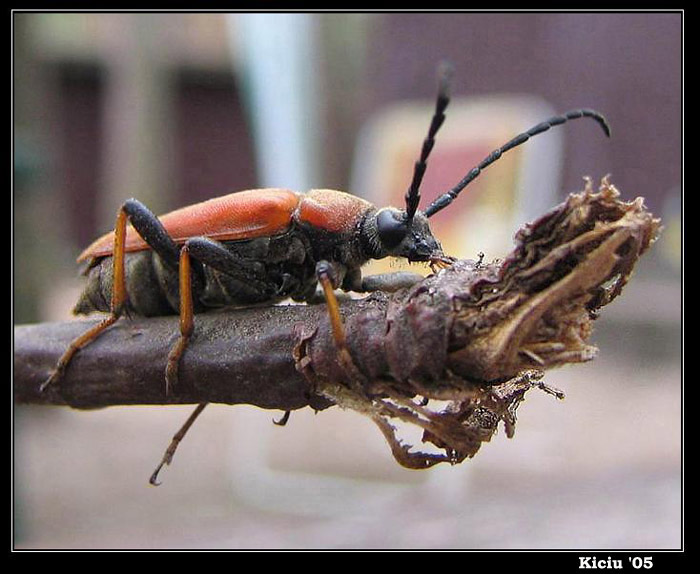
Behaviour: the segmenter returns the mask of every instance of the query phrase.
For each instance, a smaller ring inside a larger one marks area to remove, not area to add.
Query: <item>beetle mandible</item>
[[[362,277],[361,267],[370,260],[392,256],[433,266],[448,265],[453,259],[445,254],[430,228],[429,218],[448,206],[485,169],[505,153],[541,133],[570,120],[586,117],[594,119],[609,138],[611,130],[603,115],[591,109],[578,109],[553,117],[520,134],[489,154],[454,186],[420,211],[420,188],[437,132],[443,123],[448,102],[451,67],[445,64],[440,69],[435,109],[405,197],[405,208],[377,207],[363,199],[342,191],[319,189],[301,193],[285,189],[260,189],[236,192],[174,211],[158,218],[140,202],[131,198],[119,208],[115,230],[94,241],[77,259],[86,265],[87,284],[73,312],[81,314],[104,310],[110,315],[71,343],[44,384],[42,390],[61,379],[74,354],[94,340],[124,313],[148,316],[180,314],[180,335],[170,352],[165,372],[166,394],[177,382],[178,365],[194,329],[194,314],[213,308],[277,302],[289,297],[298,301],[312,301],[320,283],[327,303],[337,345],[343,347],[343,334],[333,289],[364,292],[379,290],[393,291],[423,278],[418,274],[399,272]]]

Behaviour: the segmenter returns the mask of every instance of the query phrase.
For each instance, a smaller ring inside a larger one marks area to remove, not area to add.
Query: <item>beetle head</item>
[[[429,226],[428,219],[420,212],[416,212],[410,219],[405,210],[388,207],[380,209],[368,218],[365,231],[365,237],[369,240],[370,252],[372,257],[377,259],[389,256],[403,257],[412,262],[440,260],[444,257],[440,243],[435,239]]]

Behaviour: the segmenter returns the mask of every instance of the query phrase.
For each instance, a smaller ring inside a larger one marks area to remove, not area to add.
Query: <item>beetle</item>
[[[148,316],[180,314],[180,336],[170,351],[165,372],[166,394],[177,382],[178,365],[194,329],[194,314],[215,308],[277,302],[290,297],[298,301],[312,301],[320,284],[329,312],[338,349],[344,346],[342,326],[333,290],[368,292],[377,290],[392,291],[417,281],[421,275],[399,272],[363,277],[360,268],[370,260],[394,256],[413,262],[428,262],[432,267],[449,265],[451,261],[430,229],[429,218],[449,206],[481,172],[508,151],[551,128],[579,118],[593,118],[610,137],[610,126],[601,114],[591,109],[577,109],[551,118],[514,137],[475,166],[453,187],[420,211],[420,185],[449,101],[450,67],[441,68],[435,107],[405,198],[405,208],[377,207],[365,200],[340,190],[318,189],[303,193],[285,189],[259,189],[236,192],[173,211],[159,218],[138,200],[130,199],[119,208],[115,230],[99,238],[82,252],[77,261],[84,264],[87,284],[73,312],[81,314],[104,310],[110,315],[71,343],[41,389],[60,381],[74,354],[99,336],[124,313]],[[169,451],[180,441],[175,435]],[[168,464],[173,452],[163,460]]]

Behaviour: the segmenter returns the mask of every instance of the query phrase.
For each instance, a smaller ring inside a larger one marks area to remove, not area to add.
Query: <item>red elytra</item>
[[[191,237],[203,236],[219,241],[252,239],[280,234],[288,230],[294,221],[306,223],[314,227],[337,233],[353,231],[348,226],[356,222],[356,217],[372,206],[367,201],[344,192],[333,190],[313,190],[304,195],[287,189],[268,188],[236,192],[175,210],[159,217],[168,233],[176,243],[181,244]],[[113,255],[115,233],[111,231],[97,239],[79,255],[77,261]],[[129,252],[151,249],[132,226],[128,226],[124,251]]]

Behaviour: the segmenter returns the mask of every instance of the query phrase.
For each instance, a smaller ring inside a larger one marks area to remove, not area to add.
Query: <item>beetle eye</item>
[[[405,217],[401,217],[402,213],[387,209],[384,209],[378,212],[376,219],[379,238],[383,246],[387,249],[392,249],[398,245],[406,236],[408,229]]]

